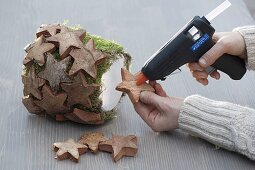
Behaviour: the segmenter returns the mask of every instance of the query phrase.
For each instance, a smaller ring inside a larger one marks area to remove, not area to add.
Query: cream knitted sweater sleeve
[[[223,148],[243,154],[251,159],[255,160],[255,110],[253,109],[226,102],[218,101],[211,100],[197,95],[193,95],[188,97],[185,99],[179,114],[178,124],[179,122],[179,128],[193,135],[204,139]],[[243,27],[235,29],[234,31],[239,31],[243,36],[245,40],[247,51],[248,61],[247,59],[246,65],[247,69],[251,70],[255,70],[255,25],[250,27]]]

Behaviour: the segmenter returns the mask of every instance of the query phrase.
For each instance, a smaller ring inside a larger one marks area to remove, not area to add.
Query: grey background
[[[248,9],[253,17],[254,19],[255,17],[255,5],[254,0],[244,0],[244,1],[246,4],[248,8]]]
[[[124,97],[118,107],[118,116],[113,120],[101,126],[92,127],[68,122],[60,123],[50,119],[29,114],[21,102],[22,93],[21,72],[21,65],[24,53],[23,49],[25,45],[34,39],[36,28],[43,23],[63,22],[66,18],[70,20],[70,25],[80,24],[90,32],[97,34],[109,39],[113,39],[122,44],[133,57],[132,72],[138,71],[146,60],[150,56],[188,21],[195,15],[206,14],[224,0],[179,0],[173,1],[167,0],[113,0],[109,1],[99,0],[65,0],[59,1],[55,0],[10,0],[6,1],[0,0],[0,7],[0,49],[1,53],[0,72],[0,137],[1,141],[0,148],[0,169],[17,169],[21,170],[36,169],[194,169],[198,170],[211,169],[254,169],[254,163],[243,156],[222,149],[216,150],[214,146],[200,139],[188,135],[180,131],[159,134],[152,131],[135,112],[128,98]],[[54,159],[54,153],[51,149],[52,142],[61,141],[71,138],[77,139],[82,133],[91,131],[101,131],[109,137],[113,134],[125,135],[134,134],[138,135],[139,151],[135,158],[124,158],[115,164],[112,160],[110,154],[102,153],[95,155],[88,153],[82,156],[78,165],[68,160],[60,162]],[[210,81],[209,86],[204,87],[195,81],[184,66],[181,73],[170,77],[163,83],[169,95],[184,97],[193,94],[200,94],[213,99],[224,100],[255,108],[254,87],[254,73],[248,72],[241,81],[233,81],[223,74],[220,81]],[[237,26],[255,24],[242,0],[231,0],[233,6],[212,22],[217,31],[230,31]]]

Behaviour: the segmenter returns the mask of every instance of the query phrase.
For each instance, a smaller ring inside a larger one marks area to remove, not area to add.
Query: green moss
[[[98,113],[100,113],[100,115],[102,119],[102,120],[107,121],[112,119],[116,116],[116,112],[114,110],[108,111],[103,111],[102,112],[101,107],[97,108],[93,107],[91,108],[87,108],[80,104],[75,104],[77,105],[73,105],[73,109],[76,108],[89,112]]]
[[[90,39],[93,39],[95,43],[95,48],[102,51],[103,52],[105,52],[109,54],[120,54],[124,53],[124,49],[123,46],[120,45],[112,40],[108,40],[101,37],[97,35],[91,35],[91,34],[87,32],[85,37],[83,41],[84,46]],[[79,30],[83,29],[81,25],[77,24],[79,25],[71,26],[67,26],[72,30]],[[64,24],[66,27],[69,22],[68,20],[64,20],[63,26]]]
[[[67,25],[69,22],[68,18],[67,20],[66,18],[63,23],[63,25]]]
[[[94,84],[95,83],[95,79],[91,77],[91,76],[86,73],[85,72],[86,77],[85,75],[86,81],[88,84]]]
[[[113,41],[104,39],[102,37],[95,35],[91,35],[88,33],[87,32],[85,39],[84,37],[83,43],[85,44],[91,39],[93,39],[95,43],[95,48],[104,52],[111,54],[120,54],[124,53],[124,50],[122,46]]]
[[[60,60],[60,57],[59,50],[57,50],[52,53],[53,57],[57,60]]]
[[[89,112],[98,113],[102,113],[102,111],[101,107],[93,107],[93,106],[90,108],[84,106],[80,104],[76,104],[72,106],[72,109],[76,108]]]
[[[86,73],[84,73],[86,78],[87,83],[90,84],[101,84],[102,77],[104,73],[108,70],[114,61],[111,59],[113,58],[107,57],[104,62],[100,63],[102,64],[97,65],[97,72],[96,79],[92,78],[91,76]]]
[[[126,69],[130,70],[131,62],[132,58],[131,58],[130,54],[126,53],[123,53],[124,59],[125,57],[124,63],[124,67],[126,67]]]
[[[79,30],[84,29],[80,26],[82,25],[77,24],[79,25],[72,26],[68,26],[69,29],[74,30]]]
[[[20,74],[27,76],[29,71],[28,67],[27,67],[24,65],[22,65],[22,73]]]
[[[43,68],[45,67],[41,66],[35,62],[34,61],[33,66],[35,69],[35,71],[36,75],[43,70]]]
[[[92,105],[92,108],[88,108],[92,110],[90,111],[95,111],[99,112],[97,111],[101,112],[102,101],[99,97],[102,91],[101,91],[99,87],[98,89],[96,89],[92,95],[90,97]]]
[[[101,114],[101,118],[106,121],[109,120],[113,119],[116,115],[116,112],[114,111],[107,111]]]

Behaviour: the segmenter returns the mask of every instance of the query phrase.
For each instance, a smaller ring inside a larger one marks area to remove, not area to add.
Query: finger
[[[143,112],[140,114],[139,115],[146,123],[147,125],[151,127],[154,131],[158,131],[155,129],[155,127],[157,124],[157,120],[160,116],[160,112],[156,109],[155,109],[150,112]]]
[[[146,114],[144,113],[151,112],[152,111],[154,107],[153,106],[149,106],[141,102],[136,102],[135,104],[134,102],[134,107],[136,111],[139,115],[142,114]]]
[[[217,70],[213,71],[210,75],[211,77],[217,80],[221,79],[220,78],[220,75],[218,71]]]
[[[155,122],[155,120],[159,113],[157,109],[154,108],[156,107],[149,106],[141,102],[138,102],[134,104],[135,108],[136,111],[143,120],[151,127],[153,127],[153,126]]]
[[[134,106],[135,110],[144,121],[151,127],[152,127],[154,121],[156,116],[155,109],[155,107],[147,105],[141,102],[138,102],[134,104]]]
[[[156,107],[159,107],[160,104],[158,104],[162,101],[162,97],[152,92],[146,91],[142,92],[141,91],[140,98],[141,102],[145,103],[146,104],[152,105]]]
[[[225,32],[216,32],[212,37],[213,42],[216,43],[218,42],[220,38],[226,34]]]
[[[205,69],[203,68],[197,63],[188,63],[188,68],[189,66],[190,71],[195,71],[195,70],[199,71],[203,71]]]
[[[224,45],[219,40],[215,45],[200,58],[199,61],[200,66],[205,68],[211,65],[221,56],[225,53]]]
[[[197,81],[205,86],[209,84],[207,83],[209,83],[207,79],[197,79]]]
[[[149,83],[153,88],[155,86],[156,82],[157,81],[149,81]]]
[[[165,97],[167,97],[167,95],[165,91],[159,83],[156,83],[154,89],[155,87],[155,93],[160,96]]]
[[[205,71],[193,71],[192,74],[194,78],[199,79],[207,79],[208,77],[208,73]]]

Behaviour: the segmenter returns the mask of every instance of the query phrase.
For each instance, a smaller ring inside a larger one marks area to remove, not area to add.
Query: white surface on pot
[[[102,109],[105,111],[109,111],[116,107],[121,97],[122,93],[114,89],[122,80],[121,75],[121,68],[124,67],[124,58],[119,58],[119,59],[115,61],[107,72],[103,74],[102,79],[102,92],[100,96],[100,97],[102,100]]]

